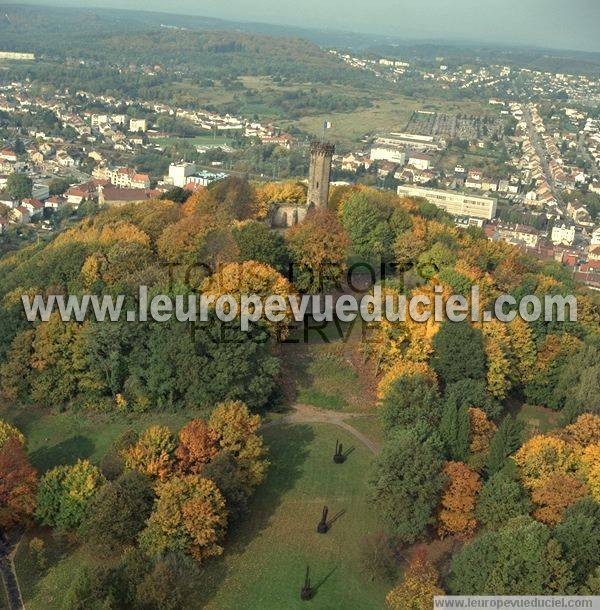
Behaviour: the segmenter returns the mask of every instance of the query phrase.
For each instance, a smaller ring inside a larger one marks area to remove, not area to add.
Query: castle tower
[[[311,153],[309,176],[308,199],[308,205],[318,208],[327,208],[328,202],[331,173],[332,161],[335,150],[334,144],[323,142],[313,142],[310,149]]]

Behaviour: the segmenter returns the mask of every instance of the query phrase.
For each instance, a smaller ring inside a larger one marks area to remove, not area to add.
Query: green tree
[[[404,543],[411,543],[417,540],[434,520],[434,512],[439,500],[443,484],[443,478],[441,474],[442,458],[433,439],[423,441],[415,430],[408,429],[398,429],[388,437],[376,461],[374,479],[372,483],[374,491],[374,500],[392,534]]]
[[[69,189],[71,182],[68,178],[56,177],[50,181],[49,186],[49,194],[52,196],[61,195]]]
[[[502,422],[492,438],[486,464],[486,469],[488,476],[492,476],[500,471],[506,463],[507,458],[519,448],[521,444],[522,428],[519,422],[513,418],[507,416]]]
[[[527,516],[514,518],[498,531],[491,531],[483,534],[467,545],[453,558],[448,581],[450,593],[457,595],[551,595],[569,592],[573,576],[567,562],[562,558],[559,547],[552,538],[549,528]]]
[[[460,407],[454,395],[448,394],[444,401],[441,416],[439,430],[440,435],[448,456],[455,461],[465,461],[469,455],[470,437],[470,423],[469,408],[465,402]]]
[[[228,512],[228,519],[229,523],[233,523],[246,513],[249,496],[247,483],[235,457],[228,451],[221,451],[212,461],[204,466],[202,472],[202,476],[213,481],[224,496]]]
[[[490,529],[497,529],[503,526],[514,517],[528,514],[531,509],[531,504],[519,482],[504,472],[497,472],[484,485],[478,497],[476,512],[477,520]]]
[[[32,194],[33,182],[26,174],[16,172],[9,175],[6,184],[6,191],[11,198],[19,201],[23,199],[30,198]]]
[[[78,460],[75,465],[71,466],[64,465],[56,467],[45,474],[40,481],[37,500],[37,516],[44,524],[64,530],[73,530],[79,527],[85,515],[88,505],[96,491],[104,484],[105,480],[98,468],[86,460]]]
[[[485,378],[486,372],[485,365],[486,363],[483,336],[480,330],[473,327],[467,322],[456,322],[444,321],[433,340],[434,355],[431,360],[431,366],[445,383],[450,384],[468,378],[477,380]]]
[[[405,374],[398,377],[392,381],[381,403],[380,414],[385,432],[389,434],[399,427],[408,427],[419,422],[423,422],[432,429],[439,423],[439,409],[440,397],[436,384],[428,377],[417,374]]]
[[[597,566],[600,555],[600,504],[590,498],[584,498],[579,502],[567,508],[563,522],[556,526],[554,535],[560,544],[565,554],[565,558],[571,562],[577,584],[583,584]]]
[[[144,527],[146,521],[151,514],[154,495],[150,480],[139,472],[132,471],[124,474],[118,479],[101,487],[88,503],[84,519],[80,529],[80,533],[84,541],[103,554],[109,554],[135,542],[138,534]]]
[[[255,261],[272,267],[281,273],[287,272],[289,261],[287,252],[283,238],[280,234],[271,230],[263,223],[256,221],[248,221],[233,228],[232,235],[239,249],[241,262],[248,261]]]
[[[391,256],[394,239],[394,232],[388,222],[390,211],[377,204],[367,192],[359,192],[354,194],[344,203],[341,221],[350,241],[352,254],[361,260],[366,262],[371,261],[388,260]]]

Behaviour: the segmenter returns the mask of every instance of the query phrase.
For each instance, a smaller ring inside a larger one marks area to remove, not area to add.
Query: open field
[[[29,453],[32,465],[42,472],[57,465],[65,463],[72,464],[79,458],[88,459],[94,463],[99,463],[114,441],[128,429],[141,430],[153,424],[167,425],[175,432],[186,422],[195,416],[191,413],[185,414],[172,413],[139,415],[95,414],[76,412],[53,413],[36,407],[9,408],[0,408],[0,417],[16,425],[27,436]]]
[[[309,116],[282,124],[287,126],[291,125],[315,136],[321,136],[324,121],[332,121],[332,127],[326,136],[342,146],[350,146],[360,141],[363,137],[393,131],[399,132],[405,129],[414,111],[420,109],[451,114],[455,113],[470,114],[485,114],[490,113],[486,106],[479,102],[473,101],[452,102],[444,100],[422,100],[401,96],[379,97],[371,108],[362,108],[350,113],[334,113]]]
[[[270,451],[271,466],[266,482],[258,490],[251,504],[249,513],[237,527],[230,531],[224,556],[205,564],[197,588],[197,597],[190,601],[189,608],[275,610],[306,607],[299,597],[306,567],[310,566],[312,582],[317,592],[309,607],[318,609],[341,608],[380,609],[391,583],[372,581],[361,569],[361,542],[366,535],[378,531],[377,519],[367,494],[372,457],[368,450],[343,431],[324,424],[276,426],[265,431],[265,439]],[[45,537],[48,550],[49,566],[41,575],[36,567],[25,540],[19,548],[16,565],[27,607],[33,610],[50,610],[61,607],[61,596],[72,580],[78,566],[96,561],[82,549],[70,547],[67,543],[36,531],[31,534]],[[332,529],[325,535],[316,534],[316,527],[324,505],[328,505]],[[333,465],[332,454],[338,438],[350,454],[343,465]]]
[[[364,610],[383,607],[383,598],[390,584],[374,582],[361,573],[360,546],[365,535],[378,529],[376,516],[369,501],[367,484],[372,457],[364,447],[342,431],[326,425],[300,425],[271,429],[266,432],[272,463],[267,482],[257,493],[249,516],[233,534],[224,556],[207,567],[201,588],[207,593],[206,607],[211,609],[246,608],[250,610],[274,610],[300,608],[307,605],[298,598],[306,567],[310,566],[313,585],[317,587],[316,596],[309,606],[313,608],[360,608]],[[326,535],[318,535],[315,530],[324,504],[329,506],[331,518],[345,510]],[[353,450],[345,464],[336,466],[331,459],[336,439]]]
[[[544,407],[525,404],[522,406],[517,415],[517,420],[522,422],[524,426],[525,437],[529,438],[538,434],[543,434],[560,426],[560,413]]]

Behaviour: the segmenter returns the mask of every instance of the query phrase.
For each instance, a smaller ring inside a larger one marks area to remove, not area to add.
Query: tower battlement
[[[322,155],[329,156],[333,157],[335,150],[335,145],[331,143],[318,141],[312,141],[310,148],[311,155]]]

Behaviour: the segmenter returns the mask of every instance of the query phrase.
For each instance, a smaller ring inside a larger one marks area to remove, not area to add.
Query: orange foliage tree
[[[220,449],[229,452],[235,459],[240,469],[240,473],[249,492],[263,481],[269,464],[266,458],[266,451],[262,438],[257,433],[261,423],[260,416],[251,414],[244,403],[237,401],[230,401],[218,405],[212,413],[209,420],[209,428],[216,433]]]
[[[33,516],[36,506],[36,495],[38,479],[36,470],[30,464],[22,442],[19,436],[12,435],[0,446],[0,527],[8,528],[29,519]]]
[[[491,440],[497,430],[497,426],[489,420],[486,414],[482,409],[476,408],[469,408],[470,428],[470,450],[472,454],[479,455],[486,455],[489,449]]]
[[[317,292],[323,288],[331,287],[341,280],[347,265],[346,259],[349,246],[349,240],[340,222],[334,213],[328,210],[312,210],[303,222],[289,229],[286,234],[288,245],[293,261],[296,265],[294,282],[299,289],[308,292]]]
[[[450,461],[445,464],[443,471],[448,479],[441,501],[441,506],[438,516],[438,532],[440,536],[455,535],[465,538],[473,534],[476,528],[477,524],[474,514],[476,503],[476,497],[482,486],[479,475],[462,462],[454,462]]]
[[[195,419],[187,423],[179,432],[179,443],[174,455],[178,461],[178,469],[183,472],[195,474],[199,474],[204,466],[212,460],[218,453],[217,442],[218,438],[216,433],[208,427],[207,423],[201,419]]]
[[[525,487],[531,490],[544,484],[552,475],[559,474],[565,475],[575,473],[579,464],[577,456],[572,447],[566,441],[552,436],[538,435],[525,442],[515,454],[513,458],[519,468],[520,476]]]
[[[562,521],[565,510],[580,499],[588,494],[589,491],[585,483],[584,483],[574,476],[562,473],[557,473],[552,475],[532,491],[531,497],[533,501],[537,506],[533,513],[534,518],[541,522],[552,526]]]
[[[240,306],[242,296],[259,296],[264,308],[266,299],[272,295],[282,297],[283,310],[281,314],[282,320],[278,322],[267,322],[267,326],[273,331],[285,334],[285,330],[292,320],[292,313],[286,298],[294,292],[293,287],[288,280],[270,266],[253,261],[248,261],[241,263],[232,263],[223,267],[205,281],[202,288],[203,293],[216,299],[223,295],[232,295]]]
[[[175,441],[168,427],[155,425],[150,427],[143,432],[135,444],[124,450],[123,455],[124,462],[127,468],[138,471],[148,476],[155,477],[163,481],[173,472],[173,454],[175,450]]]
[[[444,591],[439,587],[439,576],[434,566],[427,560],[425,549],[419,549],[414,555],[407,567],[402,583],[388,593],[386,597],[386,604],[392,610],[432,610],[434,597],[444,595]]]
[[[174,476],[166,481],[159,483],[156,488],[157,499],[154,511],[149,518],[147,527],[140,535],[140,544],[150,555],[159,555],[169,551],[184,551],[199,561],[212,556],[219,555],[224,551],[221,542],[225,534],[227,523],[227,513],[223,496],[213,481],[194,475]]]

